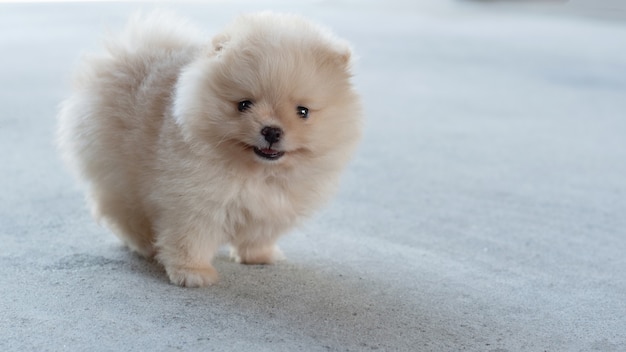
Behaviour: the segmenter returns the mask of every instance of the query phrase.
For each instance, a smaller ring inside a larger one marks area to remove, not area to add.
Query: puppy
[[[323,204],[335,190],[341,172],[355,149],[361,133],[362,112],[360,100],[351,83],[351,48],[325,29],[297,16],[269,13],[243,15],[210,41],[187,22],[165,13],[134,17],[122,35],[105,41],[106,53],[84,58],[75,78],[73,95],[63,103],[59,116],[58,143],[65,160],[88,184],[88,197],[94,217],[103,220],[131,249],[148,258],[155,257],[165,268],[171,282],[182,286],[197,287],[214,283],[219,279],[211,260],[220,246],[230,244],[233,259],[243,264],[269,264],[283,257],[276,244],[277,239]]]

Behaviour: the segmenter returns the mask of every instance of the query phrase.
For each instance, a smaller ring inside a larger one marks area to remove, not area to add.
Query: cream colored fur
[[[275,243],[279,237],[312,213],[334,192],[340,173],[353,151],[360,136],[361,106],[350,82],[350,47],[325,30],[297,16],[263,13],[242,16],[221,33],[210,39],[182,20],[168,14],[158,12],[144,17],[136,15],[122,35],[106,40],[106,53],[85,58],[77,72],[73,95],[63,103],[59,118],[59,146],[66,161],[88,184],[88,197],[95,217],[102,220],[132,249],[163,264],[172,282],[183,286],[204,286],[217,281],[217,274],[211,263],[215,252],[224,244],[231,244],[233,258],[243,263],[254,264],[270,263],[282,257]],[[280,141],[269,146],[260,131],[266,126],[279,127],[283,132]],[[267,148],[286,153],[277,160],[267,160],[255,154],[254,147]],[[254,103],[248,111],[240,112],[237,104],[246,99]],[[310,114],[306,120],[297,114],[297,106],[308,107]]]

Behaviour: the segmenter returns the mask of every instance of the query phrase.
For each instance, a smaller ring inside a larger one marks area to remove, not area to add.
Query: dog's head
[[[359,100],[350,83],[351,50],[348,45],[324,30],[297,16],[262,13],[242,17],[213,39],[211,49],[185,69],[178,83],[175,101],[175,116],[189,142],[230,162],[248,166],[261,165],[274,168],[292,167],[306,161],[328,159],[343,163],[354,147],[360,134],[361,108]]]

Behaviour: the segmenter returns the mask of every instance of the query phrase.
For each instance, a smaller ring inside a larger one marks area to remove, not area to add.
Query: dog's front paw
[[[219,279],[217,271],[211,266],[198,268],[182,267],[166,267],[166,271],[171,282],[177,285],[187,287],[202,287],[217,283],[218,279]]]
[[[239,263],[252,265],[257,264],[271,264],[286,258],[283,253],[277,246],[271,245],[273,246],[253,247],[240,247],[231,249],[231,258]]]

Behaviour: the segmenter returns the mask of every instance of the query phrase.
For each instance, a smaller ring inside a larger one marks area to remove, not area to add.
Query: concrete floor
[[[134,8],[153,8],[148,4],[0,4],[0,217],[0,351],[371,351],[626,351],[626,22],[599,16],[559,15],[552,11],[514,11],[458,1],[333,2],[313,1],[295,3],[277,0],[268,2],[194,3],[167,6],[196,21],[212,34],[240,12],[269,9],[302,13],[329,26],[352,42],[360,57],[354,81],[366,101],[367,123],[365,138],[345,177],[338,198],[315,218],[280,241],[289,261],[272,266],[242,266],[229,261],[223,252],[215,262],[223,280],[214,288],[186,289],[170,285],[161,267],[130,254],[107,229],[98,226],[90,217],[83,201],[82,189],[60,163],[52,143],[57,105],[68,93],[70,71],[82,51],[97,48],[97,40],[106,28],[119,28]]]

